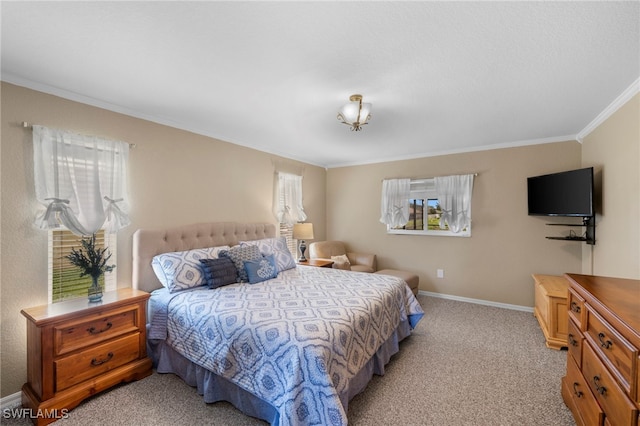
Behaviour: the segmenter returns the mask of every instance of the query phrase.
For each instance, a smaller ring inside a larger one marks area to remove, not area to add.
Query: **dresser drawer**
[[[572,318],[575,323],[580,330],[584,330],[582,325],[585,324],[585,319],[586,315],[585,308],[585,303],[584,299],[580,296],[571,288],[569,288],[568,301],[569,317]]]
[[[584,377],[600,405],[603,409],[611,424],[618,426],[637,426],[637,420],[638,412],[635,406],[629,399],[588,343],[583,346],[583,360],[582,369]]]
[[[567,357],[567,373],[562,382],[562,389],[563,397],[574,414],[578,413],[583,425],[588,426],[602,426],[604,419],[604,414],[597,402],[577,365],[571,357]]]
[[[578,367],[581,367],[582,361],[582,354],[583,338],[582,334],[575,325],[572,320],[568,320],[568,351],[569,353],[576,363]]]
[[[87,349],[79,353],[67,356],[54,361],[55,375],[55,384],[56,392],[60,391],[91,378],[125,364],[138,358],[140,354],[140,333],[133,333],[133,334],[93,347]]]
[[[136,305],[103,312],[72,321],[61,323],[54,327],[54,355],[58,356],[114,337],[138,330],[139,324],[139,312]]]
[[[634,365],[635,359],[638,355],[638,351],[605,320],[587,305],[587,323],[585,337],[589,339],[598,352],[612,365],[612,372],[619,382],[630,396],[635,389],[632,385],[635,381],[634,372]]]

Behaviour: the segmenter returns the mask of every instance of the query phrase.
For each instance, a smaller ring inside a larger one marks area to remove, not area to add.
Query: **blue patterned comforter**
[[[256,284],[235,284],[213,290],[203,289],[172,294],[166,306],[166,324],[162,321],[165,315],[156,315],[149,331],[149,338],[166,337],[166,342],[187,359],[215,373],[273,405],[279,412],[281,425],[347,425],[347,417],[340,398],[352,377],[369,361],[383,343],[390,338],[402,321],[408,321],[412,329],[425,314],[405,282],[395,277],[312,267],[297,267],[280,273],[277,278]]]

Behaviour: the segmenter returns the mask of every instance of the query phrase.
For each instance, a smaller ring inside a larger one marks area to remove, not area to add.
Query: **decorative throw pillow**
[[[219,257],[229,257],[234,263],[238,273],[237,282],[248,282],[248,278],[243,261],[249,260],[260,259],[262,256],[257,246],[243,246],[237,245],[228,250],[220,252]]]
[[[178,291],[199,286],[206,284],[206,280],[203,273],[199,260],[207,258],[217,258],[220,252],[229,249],[229,246],[214,247],[167,253],[162,254],[155,256],[152,260],[152,267],[160,282],[172,293]]]
[[[230,284],[235,283],[237,279],[237,270],[233,261],[226,257],[214,259],[199,259],[209,288],[213,289]]]
[[[240,242],[241,246],[255,245],[259,248],[260,252],[263,256],[273,255],[279,272],[296,267],[296,263],[287,246],[286,237],[282,236],[281,237],[260,239],[261,240],[244,241]]]
[[[336,269],[351,270],[350,262],[347,256],[345,255],[340,255],[336,256],[331,256],[331,260],[335,261],[333,267]]]
[[[273,254],[259,259],[244,261],[244,265],[248,278],[250,284],[253,284],[277,277],[278,272]]]

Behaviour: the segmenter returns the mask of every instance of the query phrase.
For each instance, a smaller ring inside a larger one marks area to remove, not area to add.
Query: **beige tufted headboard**
[[[276,236],[276,225],[269,223],[247,223],[225,222],[195,224],[166,229],[139,229],[133,235],[133,244],[132,251],[133,255],[132,276],[133,288],[149,292],[162,287],[153,270],[151,264],[153,257],[159,254],[192,249],[227,245],[231,246],[236,245],[241,241],[254,240]]]

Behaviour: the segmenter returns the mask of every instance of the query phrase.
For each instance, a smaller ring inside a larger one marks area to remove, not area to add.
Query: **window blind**
[[[50,302],[54,303],[70,298],[87,296],[87,290],[91,283],[91,276],[80,277],[81,270],[70,263],[66,256],[71,253],[72,248],[80,249],[82,238],[65,229],[58,229],[49,231],[49,263]],[[100,229],[96,234],[96,247],[101,248],[108,247],[108,251],[112,254],[108,264],[116,264],[116,239],[115,234],[109,234]],[[105,291],[114,290],[116,286],[115,283],[116,271],[101,276],[99,281]]]

